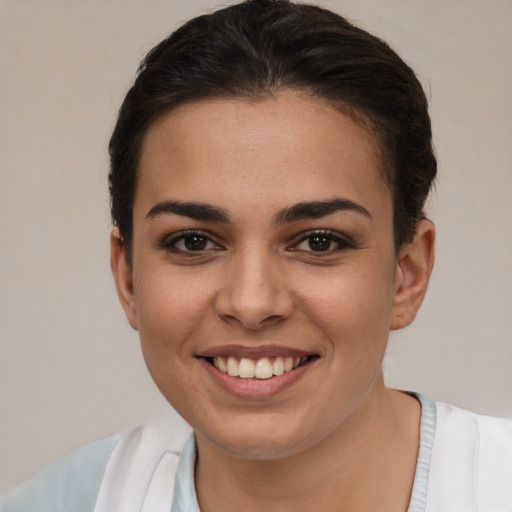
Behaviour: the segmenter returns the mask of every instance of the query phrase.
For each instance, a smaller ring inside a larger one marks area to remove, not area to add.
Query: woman
[[[52,509],[115,510],[229,511],[234,510],[374,510],[399,511],[508,510],[512,505],[512,427],[509,421],[481,417],[416,395],[385,388],[380,366],[390,332],[411,324],[425,295],[433,264],[435,230],[422,211],[436,172],[426,98],[413,72],[386,44],[324,9],[281,1],[253,0],[192,20],[148,53],[137,80],[124,101],[110,145],[112,218],[111,263],[119,297],[131,326],[139,331],[146,364],[160,391],[192,428],[182,424],[150,425],[85,448],[6,499],[2,510]]]

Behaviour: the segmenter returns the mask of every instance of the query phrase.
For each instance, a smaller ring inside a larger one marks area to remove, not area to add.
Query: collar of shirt
[[[200,512],[194,485],[194,470],[197,452],[196,448],[195,435],[191,434],[185,445],[179,461],[176,475],[173,500],[171,510],[171,512]]]
[[[410,393],[421,402],[422,408],[420,430],[420,444],[410,504],[407,512],[424,512],[426,507],[428,476],[435,429],[436,417],[435,403],[422,395]],[[194,485],[194,470],[197,452],[194,433],[187,440],[179,461],[176,475],[173,500],[171,512],[200,512]]]

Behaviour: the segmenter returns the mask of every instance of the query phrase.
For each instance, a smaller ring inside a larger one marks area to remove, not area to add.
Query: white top
[[[422,404],[420,447],[409,512],[512,512],[512,421],[478,415],[443,403],[435,404],[430,400],[416,394]],[[171,512],[199,512],[194,486],[195,440],[188,427],[184,423],[181,428],[173,429],[171,440],[156,429],[149,427],[133,431],[122,438],[113,453],[106,471],[95,512],[110,512],[117,509],[126,512],[169,512],[169,505],[172,501]],[[179,450],[181,440],[188,434],[188,439],[183,450]],[[171,483],[175,479],[174,493]]]
[[[427,495],[425,511],[430,512],[512,512],[512,421],[474,414],[443,403],[436,404],[437,416],[428,479]]]
[[[173,418],[139,427],[119,436],[88,445],[54,465],[0,499],[0,512],[149,512],[200,512],[194,486],[194,469],[196,454],[195,439],[191,428],[176,414]],[[443,403],[437,403],[416,394],[422,405],[420,445],[410,505],[407,512],[512,512],[512,420],[483,416]]]

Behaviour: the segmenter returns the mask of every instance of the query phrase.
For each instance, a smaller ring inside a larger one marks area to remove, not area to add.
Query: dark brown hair
[[[137,171],[142,143],[148,128],[158,117],[183,104],[210,98],[235,97],[263,98],[285,89],[302,90],[313,97],[325,99],[341,110],[369,124],[377,140],[383,161],[383,176],[393,195],[394,207],[394,236],[397,249],[414,238],[416,222],[424,217],[423,208],[436,174],[437,165],[432,146],[431,126],[425,94],[413,71],[386,43],[332,12],[313,5],[297,4],[284,0],[249,0],[244,2],[192,19],[151,50],[142,62],[134,84],[126,95],[109,146],[111,165],[109,177],[112,220],[119,228],[128,258],[131,253],[133,203],[137,184]]]

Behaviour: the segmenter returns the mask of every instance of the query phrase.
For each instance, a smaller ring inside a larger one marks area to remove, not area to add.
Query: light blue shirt
[[[93,512],[105,470],[109,457],[120,436],[115,436],[86,445],[63,459],[49,466],[22,484],[16,487],[4,496],[0,497],[0,512]]]

